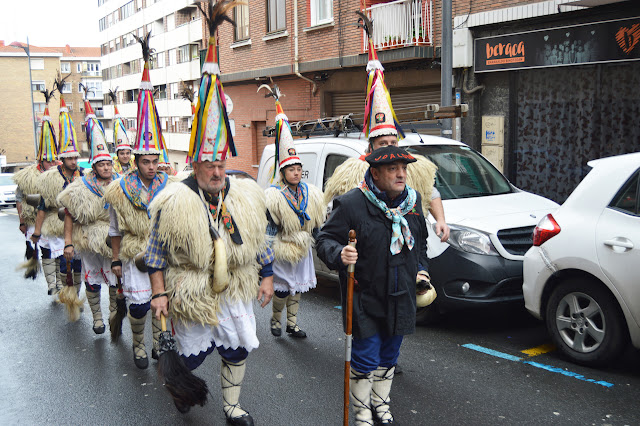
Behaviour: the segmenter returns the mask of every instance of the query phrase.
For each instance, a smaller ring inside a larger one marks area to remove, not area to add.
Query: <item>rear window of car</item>
[[[637,170],[633,175],[620,189],[610,204],[609,207],[622,212],[637,216],[640,213],[638,203],[639,199],[638,194],[639,186],[638,182],[639,174]]]
[[[413,145],[405,148],[411,153],[415,153],[428,157],[438,168],[435,184],[440,193],[443,200],[450,199],[457,199],[505,194],[513,192],[513,188],[505,177],[489,162],[475,151],[466,146],[444,145]]]

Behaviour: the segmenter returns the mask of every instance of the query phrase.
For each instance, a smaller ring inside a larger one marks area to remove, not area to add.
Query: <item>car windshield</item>
[[[510,193],[513,189],[505,177],[490,163],[486,159],[470,148],[465,146],[445,145],[413,145],[405,148],[411,153],[416,153],[428,157],[438,168],[435,181],[435,186],[439,190],[442,200],[467,198]]]
[[[11,176],[0,176],[0,186],[14,185],[15,184]]]

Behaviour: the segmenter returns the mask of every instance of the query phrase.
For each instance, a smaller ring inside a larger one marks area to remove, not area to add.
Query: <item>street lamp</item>
[[[27,36],[27,46],[19,45],[24,50],[27,55],[28,61],[30,84],[29,90],[31,95],[31,106],[33,131],[34,141],[34,157],[37,161],[38,143],[37,141],[36,120],[34,108],[33,88],[30,57],[29,40]]]

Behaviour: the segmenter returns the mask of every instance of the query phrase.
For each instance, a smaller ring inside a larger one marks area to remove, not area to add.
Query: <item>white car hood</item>
[[[496,234],[499,230],[513,228],[529,226],[535,226],[545,215],[554,211],[559,207],[557,203],[537,195],[522,191],[508,194],[461,199],[443,200],[446,222],[451,225],[460,225],[486,232],[490,234]]]

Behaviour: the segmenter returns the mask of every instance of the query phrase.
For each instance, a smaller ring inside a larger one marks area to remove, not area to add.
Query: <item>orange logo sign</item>
[[[622,27],[617,31],[616,35],[616,39],[618,44],[625,53],[628,54],[632,51],[640,39],[640,24],[633,24],[630,28]]]
[[[498,43],[497,45],[493,46],[487,43],[486,46],[486,56],[487,60],[485,64],[490,65],[523,62],[525,61],[525,45],[522,41],[518,43],[506,43],[508,44]],[[495,60],[490,58],[495,57]]]

